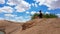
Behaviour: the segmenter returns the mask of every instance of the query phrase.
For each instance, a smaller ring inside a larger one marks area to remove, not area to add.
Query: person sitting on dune
[[[39,18],[43,18],[43,15],[40,9],[39,14]]]

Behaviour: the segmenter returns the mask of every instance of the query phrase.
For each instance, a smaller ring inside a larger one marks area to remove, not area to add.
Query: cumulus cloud
[[[36,13],[36,11],[32,11],[31,13],[32,15]]]
[[[60,18],[60,14],[56,14],[59,18]]]
[[[8,14],[4,14],[4,16],[9,17],[16,17],[18,15]]]
[[[3,19],[7,20],[17,22],[24,22],[28,21],[26,18],[25,20],[23,16],[18,16],[11,14],[5,14],[5,18]],[[12,18],[11,19],[11,17],[12,17]]]
[[[33,6],[34,6],[34,3],[30,4]]]
[[[31,6],[36,7],[38,7],[37,3],[32,3]]]
[[[12,8],[8,6],[3,6],[5,7],[0,8],[0,14],[1,12],[8,13],[12,13],[13,12],[13,8]]]
[[[17,5],[21,3],[21,1],[24,1],[22,0],[8,0],[7,4],[10,5]]]
[[[27,11],[26,14],[27,14],[31,13]]]
[[[26,21],[23,16],[19,16],[12,14],[4,14],[5,18],[3,19],[7,20],[17,22],[26,22]]]
[[[26,22],[27,20],[23,18],[25,17],[22,16],[18,16],[20,17],[15,17],[15,20],[13,21],[20,22]]]
[[[16,1],[12,0],[8,0],[7,4],[12,5],[16,5]]]
[[[50,12],[45,12],[45,14],[50,14]]]
[[[7,4],[10,5],[16,5],[15,9],[17,9],[17,12],[22,12],[29,9],[31,5],[27,2],[23,0],[8,0]]]
[[[50,9],[55,9],[60,8],[60,0],[33,0],[37,2],[35,3],[39,3],[40,7],[41,5],[45,5],[50,8],[47,9],[52,10]]]
[[[5,0],[0,0],[0,4],[4,4],[5,2]]]

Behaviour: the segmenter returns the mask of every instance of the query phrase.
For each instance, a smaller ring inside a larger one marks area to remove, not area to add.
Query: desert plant
[[[33,15],[32,15],[31,19],[34,19],[40,15],[36,13]]]
[[[43,14],[43,18],[57,18],[58,16],[54,14]],[[39,17],[39,14],[35,13],[36,14],[32,15],[31,19],[36,19],[34,18]]]
[[[57,18],[57,15],[53,14],[43,14],[43,18]]]

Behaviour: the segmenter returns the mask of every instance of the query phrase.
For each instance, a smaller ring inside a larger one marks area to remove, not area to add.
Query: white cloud
[[[26,14],[27,14],[31,13],[27,11]]]
[[[24,12],[25,10],[25,8],[21,8],[24,6],[18,6],[14,7],[17,9],[17,12]]]
[[[55,9],[60,8],[60,0],[33,0],[36,1],[37,4],[39,2],[40,7],[41,5],[45,5],[50,8],[47,9],[52,10],[50,9]]]
[[[9,14],[5,14],[5,18],[3,19],[7,20],[17,22],[26,22],[26,21],[23,16],[19,16],[19,18],[17,15]]]
[[[60,18],[60,14],[56,14],[59,18]]]
[[[17,15],[11,14],[4,14],[4,20],[14,21],[17,22],[15,18],[16,16],[17,18]]]
[[[35,13],[39,14],[41,13],[37,12]],[[43,14],[45,13],[43,12],[42,12]]]
[[[9,17],[16,17],[18,15],[8,14],[4,14],[4,16]]]
[[[31,6],[36,7],[38,7],[37,3],[32,3]]]
[[[34,3],[30,4],[33,6],[34,6]]]
[[[0,0],[0,4],[4,4],[5,2],[5,0]]]
[[[45,14],[50,14],[50,12],[45,12]]]
[[[12,5],[16,5],[16,0],[8,0],[7,4]]]
[[[32,11],[31,13],[32,15],[36,13],[36,11]]]
[[[8,0],[7,4],[12,5],[16,5],[15,9],[17,9],[17,12],[24,12],[26,10],[30,9],[30,7],[31,5],[25,1],[23,0]]]
[[[12,13],[13,12],[13,8],[12,8],[8,6],[3,6],[5,7],[0,8],[0,14],[1,12],[8,13]]]
[[[39,7],[38,6],[35,2],[35,7]]]
[[[22,0],[8,0],[7,4],[10,5],[17,5],[21,3],[21,1],[24,1]]]
[[[27,20],[23,18],[25,17],[22,16],[18,16],[20,17],[15,17],[15,20],[13,21],[20,22],[26,22]]]

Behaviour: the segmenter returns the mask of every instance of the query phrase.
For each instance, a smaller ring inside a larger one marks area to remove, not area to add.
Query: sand
[[[3,21],[5,20],[0,21],[0,28],[4,28],[6,30],[3,30],[7,33],[5,34],[60,34],[60,18],[51,18],[45,19],[47,18],[43,18],[41,19],[36,19],[29,21],[25,23],[20,24],[22,23],[18,23],[12,22],[12,23],[9,21]]]

